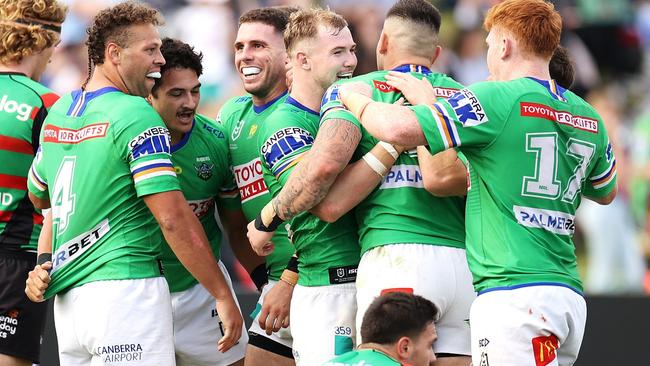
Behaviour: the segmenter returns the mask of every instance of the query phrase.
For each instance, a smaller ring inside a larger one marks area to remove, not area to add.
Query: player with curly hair
[[[39,135],[42,124],[51,106],[59,97],[38,82],[60,38],[61,25],[65,17],[67,7],[55,0],[0,0],[0,156],[4,162],[0,168],[0,364],[9,366],[39,363],[40,339],[45,322],[46,304],[31,303],[24,295],[24,279],[36,263],[37,240],[42,227],[43,218],[39,210],[35,210],[28,198],[26,180],[29,168],[39,144]]]
[[[35,302],[55,295],[54,308],[61,365],[125,363],[143,365],[171,365],[175,363],[170,292],[160,264],[162,234],[180,261],[216,300],[216,310],[223,325],[224,335],[215,345],[222,353],[231,348],[240,338],[243,320],[226,280],[215,259],[202,227],[183,196],[171,159],[170,135],[160,116],[146,101],[165,62],[160,50],[162,42],[156,26],[163,22],[160,13],[148,6],[133,2],[125,2],[103,10],[94,19],[89,29],[88,49],[93,71],[82,88],[64,96],[54,106],[44,124],[40,149],[30,171],[28,182],[31,198],[36,207],[52,206],[52,262],[36,267],[29,275],[26,292]]]

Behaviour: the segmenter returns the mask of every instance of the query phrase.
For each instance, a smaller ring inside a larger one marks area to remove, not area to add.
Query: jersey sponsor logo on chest
[[[423,179],[418,165],[394,165],[388,173],[382,182],[380,189],[387,189],[407,187],[423,188]]]
[[[3,95],[0,99],[0,111],[2,111],[11,114],[16,114],[16,119],[20,121],[27,121],[34,107],[24,103],[19,104],[19,103],[13,100],[9,100],[7,95]]]
[[[573,235],[575,227],[575,217],[572,215],[558,211],[519,206],[513,206],[513,210],[519,224],[531,228],[536,228],[543,229],[550,232],[561,235]]]
[[[243,203],[251,199],[264,194],[267,192],[267,188],[264,182],[263,177],[262,165],[260,159],[258,158],[252,160],[247,163],[239,165],[233,167],[233,172],[235,176],[236,182],[239,189],[242,202]]]
[[[110,231],[110,227],[108,219],[104,219],[96,226],[88,231],[81,234],[58,247],[53,256],[53,262],[52,273],[53,273],[78,258]]]
[[[535,117],[545,119],[593,133],[598,133],[598,121],[594,119],[586,117],[572,115],[571,113],[563,111],[558,111],[548,106],[536,103],[524,102],[520,102],[520,112],[521,116],[530,117]]]
[[[75,144],[89,139],[105,137],[108,129],[108,123],[99,123],[86,126],[77,130],[64,128],[52,125],[46,125],[43,130],[43,141],[47,142],[69,144]]]

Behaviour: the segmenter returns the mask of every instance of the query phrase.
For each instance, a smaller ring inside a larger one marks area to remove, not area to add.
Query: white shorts
[[[172,331],[172,320],[171,303],[168,286],[164,276],[144,279],[94,281],[55,296],[54,307],[55,324],[61,365],[71,366],[84,365],[158,365],[171,366],[175,365]]]
[[[278,282],[270,279],[268,283],[264,286],[255,309],[250,315],[253,321],[249,329],[250,340],[249,344],[262,348],[266,348],[257,345],[257,341],[258,337],[266,338],[285,347],[289,350],[292,348],[293,340],[291,330],[291,326],[287,328],[281,328],[278,332],[274,332],[270,335],[267,335],[265,331],[259,325],[259,314],[261,310],[265,296]],[[254,341],[253,338],[257,338]],[[289,357],[291,355],[285,355]]]
[[[497,290],[484,293],[477,297],[471,309],[470,319],[472,330],[472,359],[474,365],[533,366],[556,366],[573,365],[578,355],[584,332],[586,319],[586,303],[582,296],[568,288],[559,286],[530,286],[507,290]]]
[[[411,292],[432,301],[438,309],[439,313],[435,323],[438,339],[434,345],[434,352],[462,355],[470,355],[470,328],[468,322],[471,303],[476,297],[472,284],[472,277],[467,264],[465,250],[456,248],[421,244],[392,244],[374,248],[363,254],[358,268],[357,281],[357,297],[358,311],[356,319],[357,330],[360,332],[363,316],[373,300],[384,292],[393,291]],[[358,340],[362,342],[360,334]]]
[[[199,283],[187,290],[171,294],[173,321],[174,342],[177,366],[226,366],[244,358],[248,337],[244,326],[242,326],[242,335],[238,343],[224,354],[217,350],[217,342],[223,335],[219,318],[215,308],[215,300],[209,292]],[[219,266],[230,288],[231,292],[235,297],[230,277],[223,264],[219,260]]]
[[[309,287],[296,285],[292,297],[290,318],[294,340],[293,345],[294,356],[297,366],[307,366],[320,365],[337,356],[349,351],[353,350],[356,337],[355,323],[356,305],[356,291],[354,283]]]

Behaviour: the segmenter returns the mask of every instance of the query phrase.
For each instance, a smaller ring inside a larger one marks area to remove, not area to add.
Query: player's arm
[[[614,149],[605,134],[602,146],[607,146],[596,158],[595,164],[589,177],[585,180],[584,187],[582,194],[587,198],[602,205],[608,205],[615,199],[617,192],[617,179],[616,160],[614,154]]]
[[[218,349],[224,353],[237,342],[241,335],[241,328],[243,320],[223,274],[217,265],[206,236],[200,223],[190,208],[181,192],[182,191],[174,190],[143,196],[144,202],[149,208],[159,224],[165,238],[180,261],[188,270],[210,293],[217,301],[217,311],[224,322],[225,332],[224,337],[219,341]]]
[[[372,135],[378,139],[394,145],[407,146],[416,146],[425,145],[427,142],[422,129],[419,124],[415,113],[407,107],[387,103],[373,102],[371,98],[358,93],[349,91],[348,85],[353,83],[342,84],[339,92],[341,100],[346,107],[352,112],[368,131]]]
[[[332,223],[336,221],[342,216],[357,205],[370,194],[386,175],[399,156],[402,151],[402,147],[395,147],[387,143],[379,142],[376,146],[361,159],[354,163],[348,165],[338,177],[323,200],[309,211],[324,221]]]
[[[52,267],[51,257],[52,249],[52,220],[51,213],[48,209],[48,212],[44,212],[44,217],[43,226],[38,240],[37,251],[38,252],[37,263],[32,271],[29,272],[26,282],[25,292],[29,299],[34,302],[41,302],[45,300],[44,295],[46,290],[49,285],[50,279],[49,272]]]
[[[417,153],[420,170],[422,175],[424,188],[433,195],[442,197],[449,196],[463,196],[467,194],[467,169],[454,149],[449,149],[432,155],[424,146],[418,146]]]
[[[270,239],[278,226],[284,221],[289,220],[302,212],[310,210],[324,198],[338,175],[347,165],[361,137],[359,129],[348,121],[341,119],[331,119],[324,122],[321,126],[310,150],[304,154],[301,160],[293,169],[282,189],[271,202],[264,207],[254,222],[248,224],[248,238],[255,252],[260,255],[268,255],[273,249]]]
[[[248,242],[246,235],[246,228],[248,221],[241,209],[227,209],[220,207],[218,211],[224,231],[233,252],[238,260],[246,270],[255,284],[260,292],[262,288],[268,281],[268,275],[266,269],[265,259],[255,254]]]

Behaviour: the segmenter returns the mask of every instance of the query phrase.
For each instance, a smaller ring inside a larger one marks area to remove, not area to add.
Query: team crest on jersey
[[[197,163],[193,165],[197,173],[197,176],[203,180],[207,181],[212,177],[213,173],[214,164],[211,164],[210,159],[207,155],[203,157],[196,157]]]
[[[244,124],[245,124],[245,121],[244,120],[240,120],[234,128],[231,134],[231,138],[232,140],[236,140],[240,135]]]
[[[459,121],[466,127],[476,126],[489,121],[484,109],[473,92],[468,89],[463,89],[451,96],[448,101],[455,113]]]

